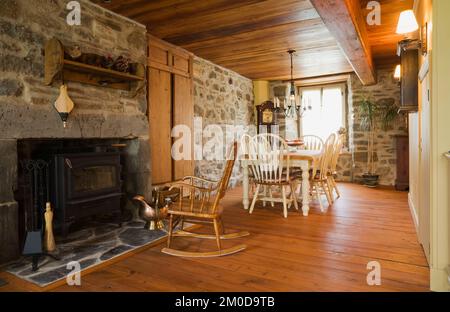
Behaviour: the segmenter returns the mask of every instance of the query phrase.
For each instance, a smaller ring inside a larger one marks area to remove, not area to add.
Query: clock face
[[[267,109],[262,112],[262,119],[263,123],[268,124],[272,123],[273,121],[273,111],[268,109]]]

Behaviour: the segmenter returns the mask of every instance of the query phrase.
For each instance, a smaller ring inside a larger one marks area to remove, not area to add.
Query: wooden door
[[[174,127],[178,125],[183,125],[188,127],[181,127],[186,130],[183,135],[188,135],[190,138],[182,138],[182,135],[173,138],[174,143],[174,147],[179,146],[174,142],[181,139],[185,142],[188,142],[189,145],[184,144],[182,148],[188,148],[188,150],[179,149],[182,154],[189,154],[188,159],[178,160],[173,160],[173,166],[174,170],[173,175],[174,180],[178,180],[188,175],[193,175],[194,171],[193,148],[193,115],[194,117],[192,94],[192,79],[178,75],[173,75],[173,123]]]
[[[149,116],[151,160],[152,180],[152,184],[158,184],[172,181],[171,135],[172,122],[171,87],[171,73],[162,70],[150,68],[148,78],[148,94]]]
[[[423,247],[426,257],[429,263],[430,251],[430,174],[431,167],[430,164],[430,156],[431,148],[430,144],[431,138],[431,122],[429,80],[429,74],[421,81],[421,108],[420,115],[421,113],[420,136],[420,180],[420,197],[419,220],[419,240]]]

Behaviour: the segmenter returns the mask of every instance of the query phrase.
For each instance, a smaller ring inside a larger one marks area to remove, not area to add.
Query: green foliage
[[[394,103],[388,102],[383,102],[375,103],[370,96],[363,96],[362,100],[358,104],[355,108],[355,115],[359,118],[360,122],[360,126],[363,131],[369,132],[374,131],[377,127],[381,126],[381,129],[385,131],[389,129],[389,128],[398,116],[398,107]]]
[[[367,174],[375,174],[374,161],[374,152],[375,130],[379,127],[386,132],[398,116],[398,109],[395,104],[395,102],[388,99],[380,100],[376,103],[372,100],[371,96],[363,96],[362,100],[356,105],[354,110],[355,116],[359,121],[361,130],[368,132],[368,142],[367,151],[368,155],[367,160]]]

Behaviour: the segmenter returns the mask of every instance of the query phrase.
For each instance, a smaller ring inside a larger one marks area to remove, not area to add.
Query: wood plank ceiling
[[[176,0],[147,1],[143,0],[110,0],[108,4],[101,0],[95,0],[95,2],[121,15],[126,16],[147,26],[149,33],[169,42],[182,47],[201,57],[237,72],[251,79],[271,80],[288,79],[290,75],[289,56],[286,51],[293,48],[297,51],[294,58],[294,78],[303,78],[342,73],[353,72],[352,67],[309,0]],[[373,51],[373,56],[376,62],[380,59],[384,60],[395,57],[395,44],[398,40],[397,36],[393,36],[399,13],[406,7],[411,8],[413,0],[381,0],[383,15],[382,26],[368,26],[368,35]],[[361,0],[361,7],[365,8],[368,0]],[[362,10],[366,15],[369,11]]]
[[[397,35],[395,32],[399,16],[402,11],[413,8],[414,0],[382,0],[381,2],[381,25],[370,25],[366,24],[369,41],[374,59],[374,60],[377,65],[390,64],[394,62],[398,62],[399,60],[396,56],[397,42],[404,39],[403,35]],[[371,0],[361,0],[361,8],[365,19],[370,11],[366,9],[367,5]]]

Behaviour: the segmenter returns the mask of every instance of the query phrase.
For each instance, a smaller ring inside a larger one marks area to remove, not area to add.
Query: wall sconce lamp
[[[413,10],[406,10],[401,12],[399,18],[396,31],[397,34],[405,35],[405,39],[399,42],[398,41],[397,53],[400,57],[402,49],[404,51],[414,49],[420,49],[424,56],[427,52],[427,23],[422,27],[420,35],[422,39],[409,39],[407,35],[418,30],[419,26],[415,16]]]
[[[405,34],[410,33],[416,31],[419,27],[413,11],[414,10],[406,10],[402,12],[401,12],[397,26],[396,33],[399,34]]]

